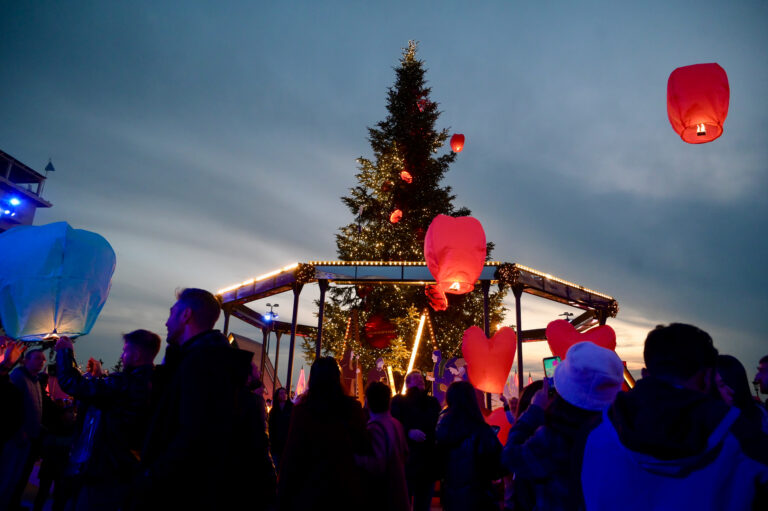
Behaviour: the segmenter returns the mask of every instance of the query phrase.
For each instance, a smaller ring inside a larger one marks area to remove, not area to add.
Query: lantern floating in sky
[[[695,144],[710,142],[719,137],[723,131],[723,125],[728,113],[730,92],[727,75],[722,67],[715,63],[706,63],[677,68],[669,75],[667,94],[667,104],[668,116],[673,128],[685,142]]]
[[[428,268],[438,285],[445,293],[460,294],[468,293],[474,289],[474,285],[483,269],[487,249],[485,233],[480,222],[472,217],[452,217],[444,215],[438,215],[431,223],[426,234],[424,244],[424,253]]]
[[[425,285],[425,293],[429,300],[430,305],[435,311],[439,311],[446,310],[448,306],[447,296],[438,285],[430,285]]]
[[[399,222],[402,218],[403,217],[403,213],[400,209],[396,209],[391,213],[390,218],[390,222],[394,224]]]
[[[407,171],[403,170],[400,174],[401,179],[404,181],[409,184],[412,183],[413,179],[412,175]]]
[[[456,154],[462,151],[464,146],[465,140],[465,136],[462,134],[454,134],[450,140],[450,144],[452,149]]]
[[[0,235],[0,321],[7,335],[17,339],[32,341],[64,335],[73,337],[89,333],[108,297],[116,261],[115,252],[107,241],[99,234],[70,227],[65,221],[41,226],[18,226]]]

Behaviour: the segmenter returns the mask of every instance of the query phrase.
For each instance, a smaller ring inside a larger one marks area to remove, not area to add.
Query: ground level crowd
[[[645,340],[643,377],[630,391],[622,391],[623,365],[614,352],[587,342],[572,345],[552,381],[535,382],[504,407],[512,429],[505,439],[486,423],[476,389],[467,381],[456,381],[447,388],[445,407],[427,392],[421,372],[407,374],[405,395],[392,397],[388,386],[373,381],[365,390],[365,407],[344,392],[338,363],[331,357],[318,358],[311,368],[307,391],[292,402],[284,389],[278,389],[268,414],[258,370],[251,362],[252,354],[235,349],[214,327],[221,310],[213,294],[191,287],[180,292],[167,320],[167,342],[162,365],[152,365],[162,343],[155,333],[139,329],[123,336],[122,370],[103,375],[97,363],[84,374],[78,369],[72,341],[62,336],[56,343],[56,382],[73,400],[53,401],[46,392],[45,354],[4,337],[0,365],[0,442],[0,509],[17,509],[34,463],[42,457],[37,510],[41,508],[53,486],[53,509],[101,510],[140,509],[336,509],[429,510],[438,480],[441,505],[447,510],[768,509],[768,411],[751,393],[746,371],[734,357],[719,354],[709,334],[692,325],[673,324],[652,329]],[[760,360],[755,385],[768,394],[768,356]]]

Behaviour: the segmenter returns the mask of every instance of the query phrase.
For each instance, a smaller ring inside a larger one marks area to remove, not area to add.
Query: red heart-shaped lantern
[[[503,408],[497,408],[488,415],[485,418],[486,423],[492,426],[498,426],[500,429],[497,436],[502,445],[506,444],[509,432],[512,426],[506,418],[506,414]]]
[[[513,363],[516,350],[516,333],[511,327],[503,327],[496,331],[489,341],[483,332],[478,326],[473,326],[465,330],[462,341],[462,354],[467,363],[470,382],[479,390],[492,393],[501,393]]]
[[[380,349],[388,347],[390,342],[397,337],[396,326],[379,314],[372,314],[365,324],[365,338],[372,347]]]
[[[454,134],[450,140],[450,144],[452,149],[456,154],[462,151],[464,146],[465,140],[465,136],[462,134]]]
[[[438,215],[431,223],[427,231],[424,242],[424,253],[429,271],[445,293],[458,294],[468,293],[474,289],[474,285],[483,270],[487,250],[485,234],[480,222],[472,217],[452,217],[444,215]]]
[[[614,330],[608,325],[604,325],[593,328],[585,332],[581,333],[569,322],[565,320],[555,320],[548,324],[546,330],[546,337],[553,356],[558,356],[564,360],[568,349],[574,344],[581,342],[588,341],[592,342],[597,345],[615,351],[616,343],[616,335]]]
[[[668,78],[667,104],[668,116],[673,128],[686,143],[696,144],[710,142],[719,137],[723,131],[723,125],[728,113],[730,89],[726,73],[722,67],[715,63],[708,63],[681,67],[674,70]]]

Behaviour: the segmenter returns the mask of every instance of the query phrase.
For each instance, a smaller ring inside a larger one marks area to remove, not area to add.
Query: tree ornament
[[[473,326],[464,331],[461,350],[464,358],[467,362],[469,380],[476,388],[485,392],[496,393],[502,393],[510,370],[512,366],[516,350],[516,333],[511,327],[502,327],[495,332],[491,339],[487,338],[482,330],[478,326]]]
[[[673,128],[686,143],[696,144],[711,142],[721,136],[724,122],[728,114],[730,90],[727,75],[723,68],[716,63],[706,63],[677,68],[671,73],[668,80],[667,101],[668,116]]]
[[[559,319],[549,323],[546,328],[546,338],[553,356],[558,356],[564,360],[568,349],[574,344],[580,342],[589,341],[599,346],[615,351],[616,345],[616,335],[614,330],[608,325],[604,325],[596,327],[581,333],[567,320]]]
[[[391,213],[390,218],[390,222],[394,224],[398,223],[402,218],[403,217],[403,213],[400,209],[396,209]]]
[[[472,291],[484,265],[487,250],[485,234],[481,224],[478,220],[472,217],[452,217],[444,215],[438,215],[431,223],[427,231],[424,242],[424,253],[428,268],[444,293],[463,294]]]
[[[413,179],[412,175],[407,171],[403,170],[400,174],[401,179],[404,181],[409,184],[412,183]]]
[[[396,326],[379,314],[372,314],[365,324],[365,338],[372,348],[381,349],[388,347],[391,341],[397,337]]]
[[[425,98],[421,98],[417,103],[418,108],[420,112],[423,112],[428,105],[429,103],[427,99]]]
[[[462,134],[453,134],[450,140],[450,144],[453,152],[458,153],[462,151],[464,146],[465,140],[465,136]]]

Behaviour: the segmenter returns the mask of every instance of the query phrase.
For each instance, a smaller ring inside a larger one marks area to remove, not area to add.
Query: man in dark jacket
[[[139,466],[138,456],[147,430],[150,408],[151,382],[154,358],[159,351],[161,340],[156,334],[146,330],[136,330],[123,336],[124,344],[121,358],[124,370],[110,375],[105,378],[85,378],[79,371],[75,360],[72,341],[66,337],[61,337],[55,345],[59,384],[64,391],[79,401],[86,411],[82,432],[76,442],[70,459],[71,471],[80,477],[81,487],[76,497],[77,509],[117,510],[124,506],[132,480]]]
[[[406,396],[398,395],[392,398],[391,413],[403,426],[407,439],[410,455],[406,464],[406,475],[409,497],[412,501],[414,511],[429,511],[436,476],[434,467],[435,459],[435,429],[440,411],[440,405],[436,398],[426,394],[424,378],[420,372],[414,371],[406,375]]]
[[[730,408],[720,399],[710,394],[717,354],[710,335],[692,325],[672,324],[658,327],[648,334],[644,349],[646,376],[629,392],[619,394],[599,426],[587,437],[582,466],[582,484],[587,510],[604,510],[620,508],[627,510],[718,509],[740,510],[767,509],[765,498],[768,487],[768,441],[758,428],[740,417],[738,407]]]
[[[220,314],[220,304],[210,292],[189,288],[180,292],[167,321],[167,347],[165,360],[160,373],[157,406],[146,441],[142,458],[145,469],[137,487],[139,509],[234,509],[253,489],[252,485],[258,483],[258,467],[253,463],[250,424],[246,418],[248,406],[242,399],[249,367],[239,352],[231,347],[225,336],[213,328]]]

